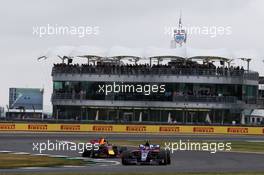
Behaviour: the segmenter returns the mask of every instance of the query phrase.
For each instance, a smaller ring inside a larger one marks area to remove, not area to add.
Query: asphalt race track
[[[178,151],[171,155],[171,165],[165,166],[135,166],[122,166],[119,159],[111,159],[111,161],[116,161],[117,165],[108,165],[100,166],[72,167],[60,167],[29,169],[25,168],[21,169],[10,169],[0,170],[0,172],[243,172],[252,171],[257,172],[259,171],[264,172],[264,168],[263,164],[264,160],[264,154],[227,152],[219,152],[212,154],[208,152],[192,151]],[[29,152],[27,153],[37,154],[39,153],[33,150],[32,142],[45,142],[48,140],[56,141],[57,140],[65,141],[88,140],[100,137],[106,137],[110,140],[147,140],[156,139],[171,140],[175,141],[180,140],[197,140],[210,141],[214,140],[221,141],[264,141],[264,137],[258,136],[236,136],[208,135],[172,135],[134,134],[116,134],[72,133],[16,133],[2,132],[0,135],[0,151]],[[65,155],[73,157],[77,157],[81,156],[79,153],[70,151],[53,151],[49,152],[43,152],[45,153],[57,155]]]

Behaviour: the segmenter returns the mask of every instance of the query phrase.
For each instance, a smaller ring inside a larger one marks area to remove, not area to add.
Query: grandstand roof
[[[49,48],[45,53],[41,54],[39,58],[38,59],[42,58],[46,58],[61,57],[61,58],[65,56],[68,57],[69,57],[69,56],[75,48],[74,46],[60,46],[53,48]]]
[[[187,53],[187,57],[190,58],[205,59],[203,58],[216,59],[221,59],[228,60],[232,58],[232,54],[226,49],[225,48],[219,49],[200,49],[188,48]]]
[[[111,48],[108,51],[106,56],[109,57],[128,57],[141,58],[142,56],[142,50],[137,48],[133,49],[125,47],[119,46],[115,46]]]
[[[251,116],[257,116],[264,117],[264,110],[262,109],[254,109],[252,113],[251,112]]]
[[[70,54],[70,56],[77,57],[105,57],[106,55],[106,50],[98,47],[88,46],[87,46],[83,45],[85,46],[80,46],[75,48]]]
[[[183,47],[170,49],[171,48],[165,48],[149,47],[145,49],[133,48],[135,49],[120,46],[116,46],[109,49],[108,50],[101,48],[90,46],[81,46],[77,47],[69,46],[60,46],[52,49],[48,49],[48,51],[39,58],[58,57],[56,56],[62,57],[66,56],[67,57],[86,57],[111,58],[113,59],[118,58],[118,59],[128,57],[137,59],[144,58],[180,58],[203,59],[212,59],[229,60],[237,58],[256,58],[257,56],[256,51],[252,50],[242,50],[231,52],[225,48],[219,49],[201,49],[187,48]]]
[[[171,49],[167,48],[162,48],[150,47],[146,49],[145,48],[144,57],[151,58],[162,58],[166,57],[173,58],[186,58],[186,48],[175,48]]]

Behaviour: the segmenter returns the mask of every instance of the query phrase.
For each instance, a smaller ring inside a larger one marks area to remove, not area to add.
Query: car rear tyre
[[[94,151],[90,151],[90,158],[95,158],[95,152]]]
[[[130,152],[126,151],[122,153],[122,158],[121,158],[123,166],[124,165],[129,165],[128,161],[127,161],[129,158]]]
[[[170,153],[169,151],[165,152],[167,153],[167,163],[168,165],[171,164],[171,160]]]
[[[82,157],[90,157],[91,153],[92,152],[85,149],[83,153],[82,152]]]
[[[162,151],[160,151],[159,155],[159,159],[162,160],[158,163],[161,165],[167,165],[168,158],[167,157],[167,151],[166,153],[163,149]]]

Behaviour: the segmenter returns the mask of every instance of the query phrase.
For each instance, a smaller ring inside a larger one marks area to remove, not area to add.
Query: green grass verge
[[[70,160],[63,158],[53,158],[45,156],[41,156],[25,155],[18,155],[14,154],[0,153],[0,169],[18,168],[23,167],[47,167],[54,166],[73,165],[82,165],[86,162],[84,162],[81,160]]]
[[[260,152],[264,153],[264,142],[250,142],[242,141],[244,142],[240,141],[234,141],[236,142],[231,142],[232,144],[232,150],[235,151],[240,151],[244,152],[242,151],[256,152]]]

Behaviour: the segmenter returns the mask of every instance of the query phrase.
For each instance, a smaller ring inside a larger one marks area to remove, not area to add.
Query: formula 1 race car
[[[159,145],[152,145],[147,142],[145,145],[139,145],[139,148],[135,150],[127,151],[123,152],[122,157],[121,155],[123,165],[139,165],[143,164],[154,165],[168,165],[171,163],[170,156],[170,152],[165,150],[162,150]]]
[[[90,150],[85,149],[83,153],[82,154],[83,157],[100,158],[113,158],[120,157],[120,156],[122,152],[127,150],[127,148],[125,147],[120,147],[107,143],[109,142],[105,140],[107,139],[101,138],[101,139],[95,140],[91,140],[90,143],[94,145],[96,144],[97,146],[98,144],[97,149],[94,149],[94,147]]]

